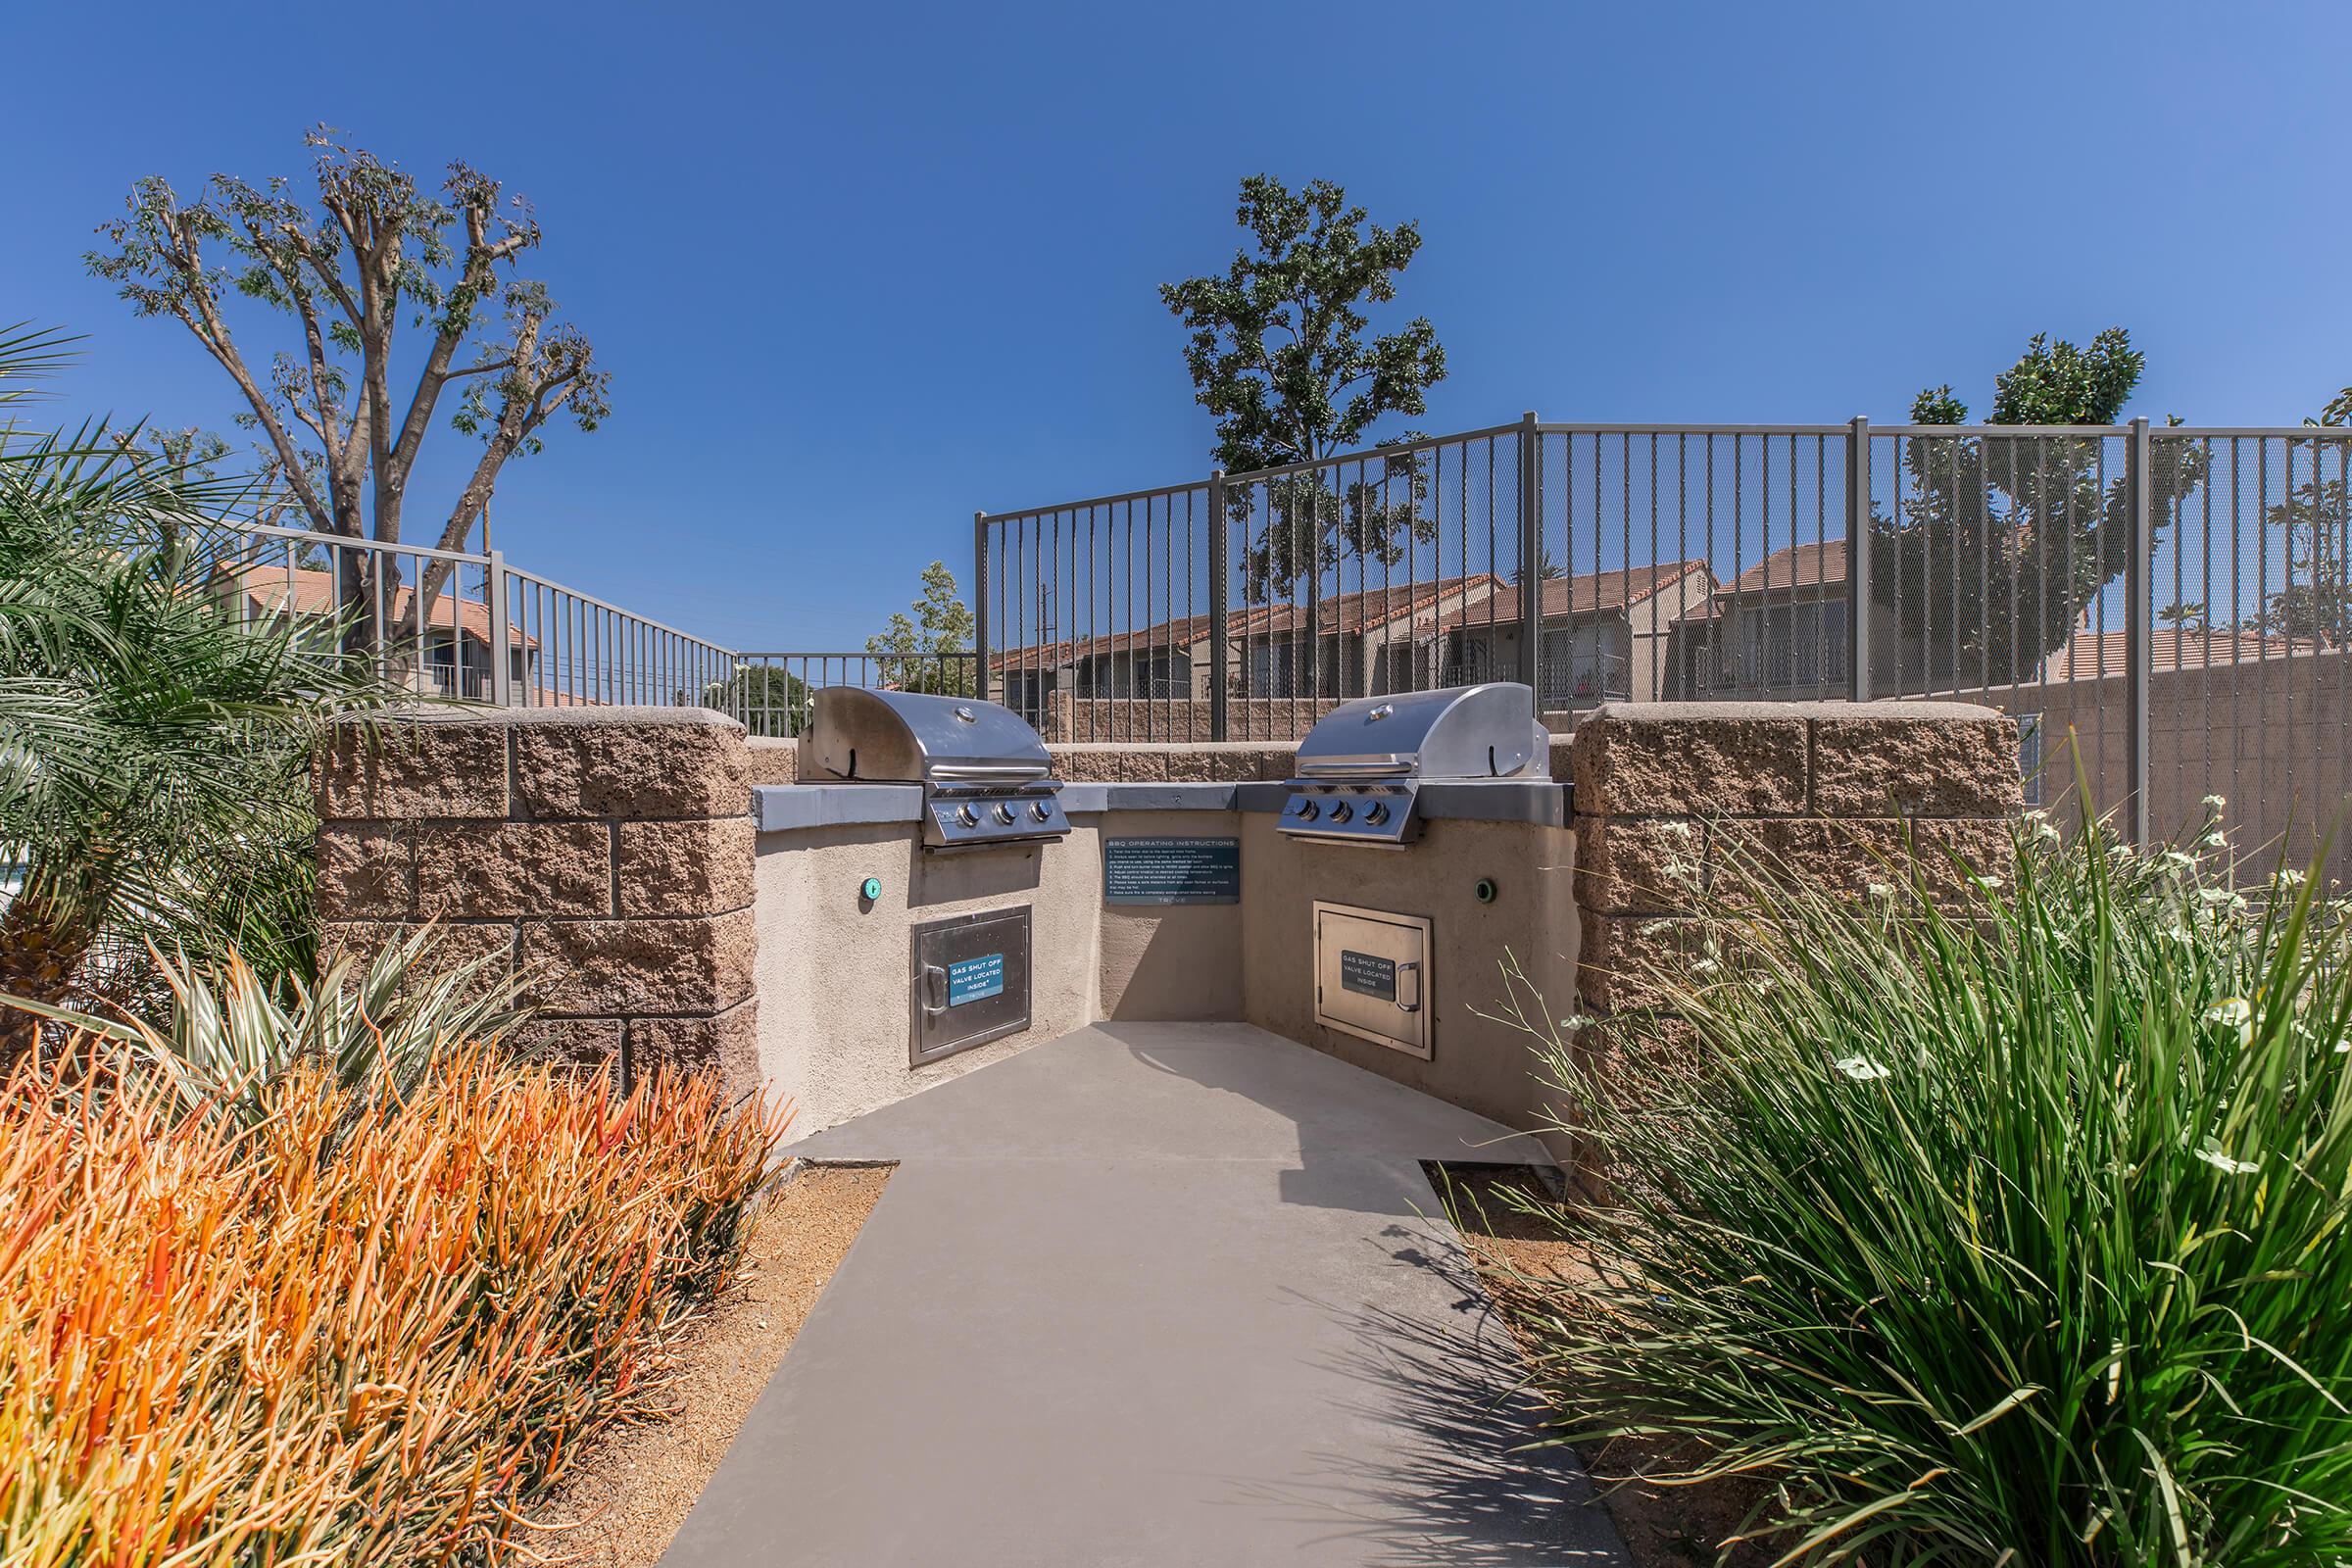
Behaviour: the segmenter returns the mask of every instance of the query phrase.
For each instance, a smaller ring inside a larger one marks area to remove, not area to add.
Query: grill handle
[[[1421,964],[1416,960],[1406,960],[1398,963],[1396,973],[1399,992],[1396,1004],[1401,1012],[1412,1013],[1419,1011],[1422,1004]],[[1409,974],[1412,979],[1412,999],[1409,1003],[1404,1000],[1401,994],[1403,980]]]
[[[930,1016],[947,1010],[946,989],[947,975],[945,967],[927,964],[922,966],[924,996],[922,1011]]]
[[[1410,762],[1405,759],[1391,757],[1371,759],[1338,759],[1314,761],[1298,765],[1298,777],[1305,778],[1375,775],[1386,776],[1401,776],[1410,771]]]
[[[956,763],[935,765],[928,770],[932,779],[942,781],[971,780],[975,781],[1041,780],[1048,776],[1048,769],[1021,763]]]

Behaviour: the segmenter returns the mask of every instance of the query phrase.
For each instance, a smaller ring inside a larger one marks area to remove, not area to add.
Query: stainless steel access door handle
[[[1420,962],[1407,959],[1397,965],[1398,996],[1396,1004],[1399,1010],[1410,1013],[1419,1011],[1422,1003]],[[1403,981],[1408,974],[1412,977],[1412,998],[1410,1002],[1405,1001],[1401,994]]]
[[[947,1008],[946,993],[947,971],[941,966],[927,964],[922,966],[924,997],[921,1009],[927,1014],[938,1014]]]

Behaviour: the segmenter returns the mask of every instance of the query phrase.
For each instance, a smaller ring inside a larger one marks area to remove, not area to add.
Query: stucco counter
[[[1286,791],[1280,783],[1152,782],[1068,783],[1060,796],[1073,830],[1059,841],[942,854],[920,845],[921,790],[909,784],[813,783],[756,788],[761,1066],[800,1105],[795,1136],[804,1136],[1095,1021],[1252,1021],[1354,1063],[1524,1126],[1534,1110],[1525,1043],[1479,1017],[1503,998],[1498,963],[1507,948],[1566,1003],[1576,949],[1565,785],[1542,780],[1424,786],[1422,842],[1399,850],[1293,841],[1275,828]],[[1312,1005],[1311,905],[1320,898],[1432,919],[1436,1050],[1426,1062],[1319,1026]],[[1031,908],[1031,1024],[1023,1031],[920,1066],[909,1066],[913,929],[932,919],[1023,906]],[[1128,903],[1105,896],[1104,847],[1124,839],[1228,840],[1241,871],[1233,897],[1205,903]],[[1481,904],[1474,888],[1483,875],[1499,893]]]

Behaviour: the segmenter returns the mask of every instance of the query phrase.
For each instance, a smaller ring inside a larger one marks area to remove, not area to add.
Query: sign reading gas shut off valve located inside
[[[1031,981],[1031,906],[1019,906],[945,918],[916,925],[912,934],[912,1017],[909,1061],[914,1067],[1029,1027]]]
[[[1432,924],[1427,917],[1319,902],[1313,904],[1316,1020],[1328,1027],[1428,1059],[1433,1054],[1434,1036],[1429,970]]]

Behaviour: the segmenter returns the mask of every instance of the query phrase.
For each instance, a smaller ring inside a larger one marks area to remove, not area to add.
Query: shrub
[[[160,1024],[129,1013],[118,1022],[32,1001],[0,997],[0,1006],[29,1012],[124,1047],[145,1066],[172,1082],[185,1110],[258,1123],[271,1113],[273,1085],[306,1061],[327,1070],[355,1112],[369,1100],[410,1096],[437,1054],[461,1042],[494,1043],[520,1021],[517,982],[500,959],[451,960],[443,928],[428,925],[381,947],[363,970],[349,955],[339,956],[314,982],[297,975],[267,977],[233,951],[213,965],[151,953],[151,966],[169,992],[169,1018]]]
[[[15,892],[0,907],[0,991],[50,1003],[101,994],[124,1002],[155,978],[143,969],[150,943],[220,956],[237,950],[271,977],[305,970],[314,958],[311,749],[330,717],[380,712],[404,695],[297,615],[252,615],[244,602],[251,541],[236,530],[257,489],[208,477],[199,464],[148,450],[136,432],[96,426],[33,435],[0,422],[0,860],[15,867]],[[0,409],[23,397],[24,377],[60,357],[55,335],[0,328]],[[0,1061],[37,1043],[27,1014],[0,1011]]]
[[[663,1076],[628,1096],[467,1043],[441,1052],[407,1095],[353,1099],[331,1061],[305,1057],[267,1080],[259,1118],[188,1113],[177,1086],[119,1049],[40,1073],[22,1063],[0,1090],[0,1557],[22,1564],[494,1561],[535,1549],[528,1509],[599,1423],[646,1406],[657,1391],[646,1360],[689,1304],[721,1284],[782,1124],[775,1118],[726,1114],[710,1083]]]
[[[2219,836],[2148,856],[2122,849],[2090,824],[2071,843],[2030,818],[2004,866],[1900,863],[1862,901],[1797,888],[1746,913],[1709,902],[1688,961],[1651,975],[1683,1021],[1614,1019],[1597,1054],[1550,1028],[1542,1049],[1565,1096],[1561,1120],[1609,1175],[1610,1193],[1549,1211],[1591,1258],[1592,1280],[1516,1279],[1536,1376],[1562,1413],[1564,1442],[1633,1436],[1668,1455],[1660,1480],[1743,1475],[1772,1483],[1754,1529],[1792,1562],[2289,1565],[2352,1557],[2352,1248],[2343,1231],[2352,1190],[2351,988],[2344,920],[2284,874],[2250,906],[2204,858]]]

